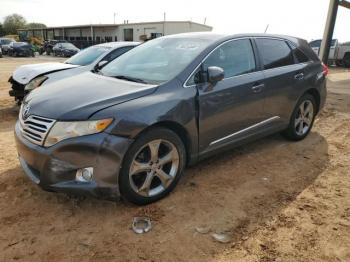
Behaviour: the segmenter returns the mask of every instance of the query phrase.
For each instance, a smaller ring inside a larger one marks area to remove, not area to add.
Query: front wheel
[[[298,141],[304,139],[310,132],[313,125],[316,114],[316,104],[315,100],[313,96],[309,94],[304,94],[299,100],[292,114],[288,128],[282,133],[285,137],[291,140]]]
[[[138,205],[145,205],[156,201],[164,197],[172,191],[181,177],[185,165],[186,157],[186,152],[182,141],[177,134],[170,130],[163,128],[154,128],[141,135],[130,147],[125,157],[119,177],[119,187],[122,197],[131,202]]]

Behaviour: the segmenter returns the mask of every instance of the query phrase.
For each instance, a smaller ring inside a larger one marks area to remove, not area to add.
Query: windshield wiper
[[[123,75],[119,75],[115,76],[112,76],[115,78],[125,80],[134,82],[147,84],[147,82],[141,79],[127,76]]]

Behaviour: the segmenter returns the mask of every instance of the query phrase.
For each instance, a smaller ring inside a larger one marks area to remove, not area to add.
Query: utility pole
[[[323,39],[321,44],[319,56],[322,61],[326,64],[327,64],[329,56],[330,48],[333,36],[337,15],[339,3],[339,0],[330,0],[328,13],[324,32]]]
[[[338,9],[339,5],[345,8],[350,9],[350,2],[346,0],[330,0],[328,13],[322,42],[321,44],[319,56],[322,61],[326,64],[327,64],[329,56],[330,49],[333,36],[334,29],[336,21]]]

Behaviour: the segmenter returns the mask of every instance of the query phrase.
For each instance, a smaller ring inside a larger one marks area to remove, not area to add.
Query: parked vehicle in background
[[[126,199],[137,204],[147,204],[161,199],[173,190],[180,178],[185,167],[222,150],[277,132],[282,132],[288,138],[296,141],[304,139],[311,130],[315,117],[325,103],[327,69],[305,41],[297,38],[273,35],[238,35],[228,36],[205,33],[188,33],[157,38],[135,48],[116,59],[97,72],[85,72],[38,88],[25,97],[15,129],[17,148],[22,169],[35,183],[48,190],[75,193],[114,198],[120,194]]]
[[[111,61],[139,44],[139,42],[112,42],[96,45],[85,49],[63,63],[47,63],[24,65],[17,68],[13,73],[9,80],[12,85],[12,90],[9,91],[10,96],[14,97],[18,104],[20,104],[26,94],[45,83],[49,83],[87,71],[98,70]]]
[[[9,54],[7,55],[18,57],[18,56],[27,57],[34,57],[34,52],[31,44],[30,44],[26,42],[12,42],[9,44],[9,48],[7,52]]]
[[[2,49],[0,45],[0,58],[4,57],[2,55]]]
[[[9,49],[9,45],[13,42],[17,42],[13,39],[7,38],[0,38],[0,45],[2,49],[3,54],[7,54]]]
[[[70,57],[74,55],[80,51],[81,50],[72,44],[70,43],[59,43],[55,45],[52,50],[54,56]]]
[[[46,55],[51,55],[53,47],[58,43],[67,43],[67,41],[65,40],[45,40],[43,46],[42,50],[41,51],[40,50],[41,54],[46,53]]]
[[[333,39],[331,43],[330,51],[329,56],[329,64],[334,63],[338,66],[344,66],[350,68],[350,45],[349,43],[341,44],[337,39]],[[320,49],[321,44],[322,40],[314,40],[309,43],[314,52],[319,55]]]

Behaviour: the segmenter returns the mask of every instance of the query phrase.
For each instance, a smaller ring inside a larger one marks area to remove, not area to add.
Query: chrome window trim
[[[186,80],[183,85],[184,88],[189,88],[197,86],[197,84],[191,85],[187,85],[187,83],[196,71],[208,57],[210,55],[218,48],[224,44],[228,42],[245,39],[250,39],[248,40],[257,39],[269,39],[282,41],[287,42],[298,48],[294,43],[287,39],[277,37],[263,36],[250,36],[252,37],[246,36],[248,37],[242,37],[234,39],[231,39],[227,40],[216,47],[199,63]],[[307,64],[312,62],[312,60],[311,60],[307,62],[297,63],[290,65],[268,69],[264,69],[259,71],[255,71],[250,73],[238,75],[222,79],[224,80],[251,74],[259,72],[263,72],[282,68],[289,67],[302,64]]]
[[[197,70],[208,57],[217,49],[223,45],[229,42],[240,40],[244,40],[246,39],[251,40],[251,37],[239,37],[241,38],[229,39],[223,42],[217,46],[206,55],[202,60],[196,67],[189,76],[186,80],[183,85],[184,88],[189,88],[197,85],[198,84],[191,85],[187,85],[187,83],[189,80]],[[232,76],[235,77],[244,75],[246,74],[240,74],[242,75]],[[256,71],[252,72],[250,73],[253,73],[258,72]],[[253,45],[252,47],[252,48],[254,52]],[[224,78],[224,80],[227,79],[229,78]],[[255,60],[255,56],[254,54],[254,58]],[[248,74],[250,74],[249,72]],[[232,78],[231,76],[230,78]],[[255,62],[256,64],[256,61]]]
[[[209,146],[215,145],[216,144],[233,137],[248,131],[263,125],[266,124],[279,120],[280,118],[279,116],[276,116],[269,118],[253,125],[238,131],[229,135],[216,140],[212,142],[211,142]]]

